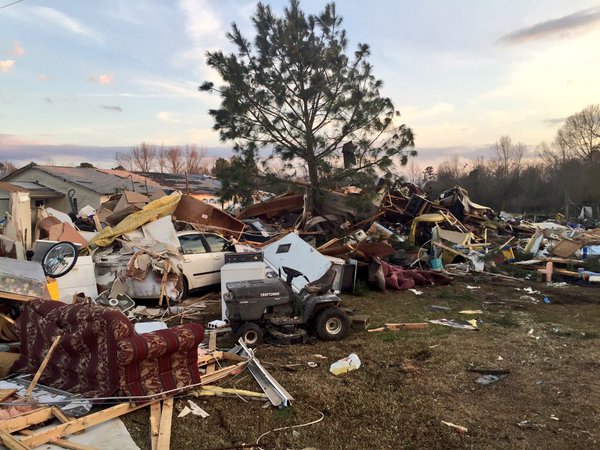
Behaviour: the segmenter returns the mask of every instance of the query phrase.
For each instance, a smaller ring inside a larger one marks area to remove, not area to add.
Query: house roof
[[[35,199],[44,199],[59,198],[65,195],[45,186],[32,182],[23,182],[19,181],[11,182],[6,182],[0,181],[0,190],[8,192],[26,192],[30,194],[30,198]]]
[[[35,200],[36,199],[48,199],[61,198],[65,196],[65,194],[57,191],[48,187],[42,185],[38,183],[21,181],[14,181],[9,184],[14,185],[30,193],[30,198]]]
[[[151,194],[158,190],[161,190],[161,186],[151,180],[145,182],[144,178],[124,170],[108,170],[93,168],[72,167],[41,165],[30,164],[6,176],[4,179],[10,181],[13,177],[30,169],[37,169],[55,177],[88,189],[102,195],[110,195],[122,190],[133,190],[139,192],[146,192],[146,190]]]
[[[190,194],[217,194],[221,187],[220,181],[212,177],[206,175],[190,174],[188,177],[189,190]],[[170,188],[171,190],[186,191],[186,177],[182,174],[174,174],[154,172],[141,172],[140,175],[152,180],[161,185]]]
[[[0,180],[0,190],[2,190],[6,192],[28,192],[28,190],[9,182],[1,182]]]

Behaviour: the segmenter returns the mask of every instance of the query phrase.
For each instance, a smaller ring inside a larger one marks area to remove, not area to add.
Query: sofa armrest
[[[126,366],[133,363],[138,363],[148,359],[157,359],[167,354],[189,350],[197,347],[204,337],[204,329],[201,325],[194,323],[181,325],[169,329],[141,334],[134,334],[118,341],[117,346],[117,361],[120,366]]]

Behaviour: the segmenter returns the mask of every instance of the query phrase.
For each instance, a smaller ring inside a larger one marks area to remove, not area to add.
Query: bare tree
[[[493,148],[494,154],[494,161],[497,165],[498,177],[506,182],[512,177],[518,177],[522,168],[522,160],[526,152],[526,146],[522,143],[513,144],[511,138],[508,136],[502,136],[495,144]]]
[[[457,184],[460,178],[465,175],[468,163],[463,162],[456,154],[448,160],[441,163],[438,167],[438,178],[450,181],[454,184]]]
[[[414,159],[411,159],[407,167],[407,173],[408,181],[413,184],[420,185],[422,181],[422,171],[420,166],[416,163]]]
[[[600,104],[597,104],[588,106],[581,111],[570,116],[566,120],[564,124],[557,132],[556,141],[557,145],[564,151],[571,152],[579,156],[580,158],[592,161],[597,160],[600,149]]]
[[[9,161],[4,161],[0,162],[0,178],[3,178],[7,176],[11,173],[15,171],[17,168],[15,164]]]
[[[121,166],[127,170],[132,171],[133,171],[133,160],[131,152],[116,152],[115,155],[115,159],[119,167],[120,166]]]
[[[160,173],[164,173],[165,169],[167,166],[167,159],[166,150],[164,146],[164,144],[161,144],[157,151],[157,156],[156,158],[158,169]]]
[[[207,172],[206,168],[203,162],[206,156],[206,149],[204,148],[198,149],[194,143],[190,145],[186,145],[185,152],[185,172],[189,174],[201,174]]]
[[[142,172],[151,172],[155,162],[157,155],[156,148],[152,145],[142,142],[140,145],[132,148],[131,154],[133,162],[133,166],[137,169]]]
[[[184,156],[181,147],[177,146],[171,146],[166,149],[165,153],[166,163],[166,167],[169,173],[175,174],[179,174],[184,173]]]

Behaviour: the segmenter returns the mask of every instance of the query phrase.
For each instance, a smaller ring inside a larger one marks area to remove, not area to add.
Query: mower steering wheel
[[[282,271],[283,269],[284,273],[290,277],[295,278],[301,276],[305,276],[299,271],[286,266],[282,266]]]

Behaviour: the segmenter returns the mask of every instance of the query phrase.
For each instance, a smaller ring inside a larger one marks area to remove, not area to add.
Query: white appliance
[[[82,292],[88,297],[95,298],[98,296],[94,267],[94,263],[91,256],[79,256],[73,268],[65,275],[56,279],[59,290],[60,301],[69,304],[73,303],[73,295]]]

